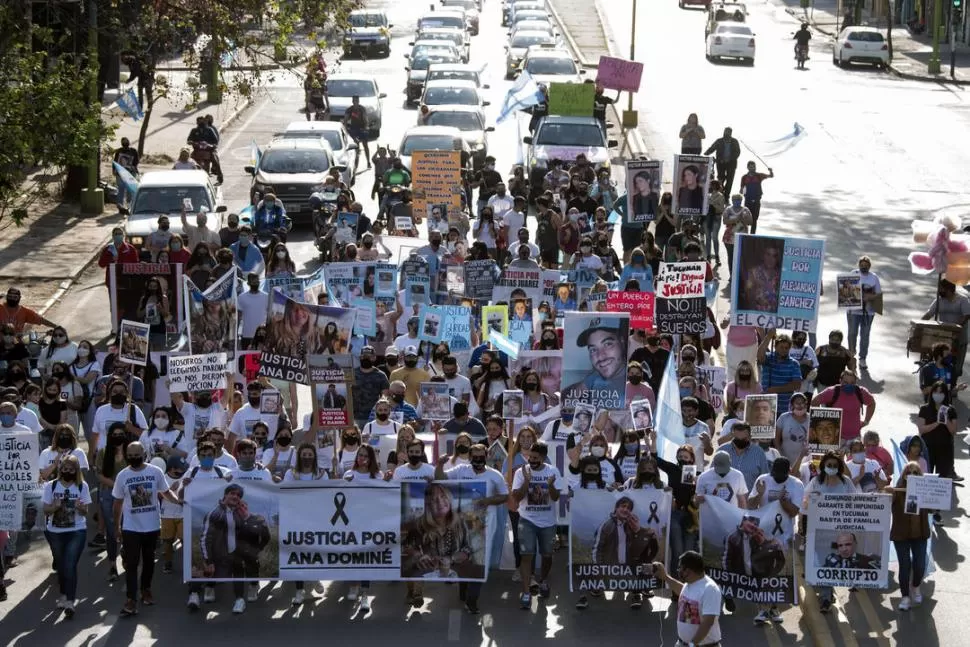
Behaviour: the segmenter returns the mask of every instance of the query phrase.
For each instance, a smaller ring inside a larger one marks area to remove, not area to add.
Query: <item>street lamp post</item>
[[[100,158],[99,141],[91,142],[92,148],[91,157],[86,170],[86,187],[81,191],[80,204],[82,213],[89,215],[94,215],[102,213],[104,206],[104,193],[98,186]],[[88,52],[87,64],[89,71],[93,68],[89,99],[94,105],[100,104],[97,68],[99,64],[98,47],[98,9],[96,0],[88,0],[87,6],[88,20],[87,42]]]
[[[634,92],[628,92],[627,110],[622,113],[622,127],[625,129],[635,129],[638,125],[638,115],[633,106],[634,96]],[[636,36],[637,8],[638,0],[632,0],[631,32],[630,55],[630,60],[635,62],[636,50]]]
[[[941,72],[940,51],[940,38],[942,27],[941,23],[942,15],[942,0],[935,0],[934,5],[932,40],[932,53],[928,63],[928,74],[938,74]]]

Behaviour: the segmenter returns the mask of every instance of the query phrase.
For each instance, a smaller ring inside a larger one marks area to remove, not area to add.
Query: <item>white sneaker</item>
[[[241,614],[245,611],[246,607],[246,603],[245,599],[241,598],[237,598],[234,603],[232,610],[232,614]]]
[[[304,590],[297,590],[291,602],[291,606],[299,606],[303,604],[305,600],[305,594]]]
[[[190,610],[195,611],[199,609],[201,605],[199,596],[197,592],[192,592],[189,597],[187,604],[187,606]]]
[[[911,587],[911,599],[913,606],[917,606],[921,605],[923,601],[923,597],[921,592],[918,586]]]
[[[347,594],[347,599],[350,601],[357,601],[359,594],[359,587],[356,585],[352,585],[349,590]]]
[[[207,586],[204,588],[203,601],[206,603],[215,603],[216,597],[214,587]]]
[[[56,609],[64,609],[67,603],[66,595],[61,594],[56,603]]]
[[[768,615],[772,622],[777,623],[781,623],[784,621],[782,616],[776,607],[771,607],[768,611]]]
[[[906,611],[910,610],[911,606],[911,602],[909,596],[903,596],[898,606],[899,611]]]
[[[256,602],[258,599],[259,585],[255,583],[248,584],[246,599],[247,602]]]
[[[767,624],[770,620],[767,610],[760,610],[754,618],[754,624],[759,625]]]
[[[360,600],[360,610],[365,613],[370,612],[371,608],[369,598],[366,593],[361,595]]]
[[[512,577],[512,581],[518,583],[522,581],[521,573],[517,568],[513,573]]]

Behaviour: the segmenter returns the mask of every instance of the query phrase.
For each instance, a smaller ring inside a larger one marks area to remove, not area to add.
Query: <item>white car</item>
[[[342,122],[336,121],[296,121],[290,123],[279,137],[285,139],[303,139],[315,137],[319,137],[328,143],[333,151],[335,160],[339,164],[345,166],[346,170],[341,173],[341,180],[351,187],[355,182],[356,176],[357,160],[359,147],[350,136]]]
[[[542,31],[517,31],[515,35],[506,47],[506,79],[512,80],[517,74],[519,66],[529,47],[540,45],[547,45],[554,46],[557,44],[555,38],[546,32]]]
[[[182,212],[184,199],[191,199],[194,211],[205,210],[209,212],[208,228],[218,231],[222,224],[222,215],[227,209],[223,199],[222,188],[212,184],[208,174],[201,170],[167,170],[147,172],[141,177],[126,213],[127,219],[125,231],[129,243],[140,249],[149,235],[156,230],[158,217],[167,214],[170,220],[170,232],[183,234],[178,215]]]
[[[707,37],[706,56],[709,61],[725,58],[734,58],[750,65],[754,65],[756,47],[755,42],[755,35],[748,24],[733,22],[718,22],[712,31]]]
[[[881,67],[888,67],[889,59],[888,44],[882,32],[875,28],[858,26],[844,28],[839,34],[833,46],[833,62],[841,67],[851,63],[866,63]]]
[[[440,80],[426,82],[424,91],[420,103],[430,106],[447,105],[460,105],[480,107],[490,105],[489,101],[485,100],[476,84],[471,81]]]
[[[556,82],[563,83],[581,83],[586,70],[580,69],[572,55],[569,51],[561,48],[551,48],[541,45],[528,48],[520,66],[520,70],[526,70],[539,84]]]

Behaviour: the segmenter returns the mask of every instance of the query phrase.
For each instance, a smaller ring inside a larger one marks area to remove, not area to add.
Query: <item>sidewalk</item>
[[[928,74],[927,67],[932,51],[931,39],[927,33],[915,35],[904,25],[894,25],[892,33],[893,59],[889,69],[900,78],[932,82],[945,82],[970,85],[970,46],[960,43],[956,44],[955,69],[955,77],[951,79],[949,72],[950,56],[950,47],[948,42],[940,45],[940,55],[942,74]],[[838,4],[836,0],[816,0],[813,6],[807,9],[801,8],[797,0],[783,0],[787,12],[797,19],[807,19],[814,30],[834,38],[843,21],[837,15]],[[861,24],[881,29],[885,32],[887,25],[886,17],[873,18],[864,10]]]

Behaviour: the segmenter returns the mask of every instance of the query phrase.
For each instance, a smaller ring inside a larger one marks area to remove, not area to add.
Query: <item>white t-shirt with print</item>
[[[435,468],[431,464],[422,462],[418,465],[417,469],[412,469],[409,464],[401,465],[394,470],[391,481],[395,482],[422,481],[433,480],[435,475]]]
[[[708,615],[719,616],[721,612],[722,594],[716,583],[707,575],[696,581],[688,584],[682,588],[677,605],[677,629],[679,639],[684,643],[690,643],[696,634],[703,616]],[[718,617],[714,622],[704,639],[704,643],[716,643],[721,641],[721,633]]]
[[[235,458],[223,448],[220,455],[216,456],[214,464],[224,469],[224,471],[230,471],[237,468],[238,464]],[[196,453],[194,454],[189,461],[189,465],[190,469],[200,466],[200,462]]]
[[[705,455],[702,441],[700,440],[700,436],[704,433],[710,434],[710,430],[707,424],[699,420],[691,426],[683,428],[686,443],[691,445],[694,449],[695,459],[699,470],[703,470],[710,458]]]
[[[883,481],[887,480],[884,472],[879,462],[873,459],[866,458],[863,463],[857,463],[850,458],[846,462],[847,471],[850,478],[854,480],[858,478],[862,469],[866,475],[858,482],[858,487],[861,492],[874,492],[879,488],[874,478],[877,476]]]
[[[134,424],[140,429],[145,430],[149,426],[141,409],[132,403],[129,403],[116,410],[111,404],[106,404],[97,408],[94,419],[94,429],[99,435],[97,449],[105,449],[107,440],[108,428],[115,422],[129,422],[133,411],[134,417]]]
[[[60,456],[72,455],[77,458],[80,467],[83,471],[89,469],[89,464],[85,452],[78,448],[70,451],[69,454],[62,454],[55,449],[48,447],[41,452],[38,462],[39,470],[44,470],[48,468],[56,462]]]
[[[793,476],[789,475],[786,481],[778,483],[771,474],[763,474],[757,478],[754,484],[754,493],[757,493],[758,485],[759,481],[765,483],[765,491],[761,499],[761,506],[764,507],[770,503],[781,499],[782,491],[787,491],[790,503],[798,507],[804,499],[804,486],[800,479]]]
[[[275,437],[277,430],[279,419],[278,415],[272,414],[260,414],[258,407],[255,408],[247,402],[237,411],[233,415],[230,425],[230,433],[234,434],[237,439],[248,438],[252,438],[253,427],[256,422],[262,421],[268,426],[268,438],[271,442]]]
[[[288,470],[283,478],[283,482],[313,481],[314,480],[324,480],[328,478],[327,472],[321,471],[316,475],[311,472],[303,472],[297,473],[291,469]]]
[[[268,469],[258,464],[251,470],[244,470],[238,467],[230,471],[231,481],[263,481],[272,482],[272,475]]]
[[[551,500],[548,481],[551,477],[555,477],[554,486],[562,495],[566,494],[564,479],[557,468],[545,463],[540,470],[532,470],[531,481],[527,496],[519,502],[519,513],[521,518],[530,522],[538,528],[544,528],[556,525],[557,516],[555,509],[556,502]],[[516,470],[513,480],[512,489],[517,490],[523,486],[524,482],[523,466]]]
[[[176,429],[170,429],[165,431],[161,431],[157,429],[151,429],[142,433],[137,441],[145,448],[149,461],[152,457],[161,455],[160,446],[164,444],[172,448],[176,448],[176,442],[180,445],[185,444],[186,433]],[[178,439],[181,434],[182,438]],[[184,450],[184,447],[179,447]]]
[[[143,533],[158,532],[161,526],[160,515],[159,494],[167,492],[169,488],[167,479],[160,468],[147,463],[137,470],[127,467],[117,474],[111,495],[116,499],[123,500],[123,513],[122,530]]]
[[[21,408],[18,412],[15,418],[15,423],[24,426],[27,430],[35,433],[39,433],[43,430],[37,414],[29,409]]]
[[[82,479],[79,485],[72,484],[66,487],[60,480],[46,482],[42,495],[42,501],[44,505],[51,505],[57,500],[62,500],[61,507],[47,516],[47,531],[54,533],[60,533],[86,529],[86,515],[80,513],[76,508],[77,503],[88,505],[92,503],[89,487]]]
[[[274,475],[281,476],[295,465],[296,449],[292,445],[283,450],[278,450],[277,446],[275,445],[264,451],[261,462],[265,466],[270,464],[275,456],[277,461],[272,471]]]
[[[696,483],[696,495],[715,496],[737,506],[739,496],[748,495],[748,489],[742,472],[733,468],[722,478],[712,467],[697,476]]]

